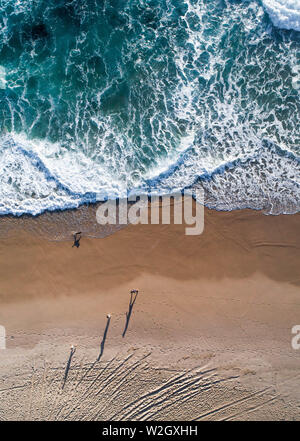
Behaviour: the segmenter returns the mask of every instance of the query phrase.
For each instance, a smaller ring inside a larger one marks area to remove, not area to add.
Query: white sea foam
[[[87,105],[86,96],[80,94],[75,108],[70,111],[69,128],[76,127],[73,137],[64,129],[61,143],[52,143],[46,140],[37,141],[30,132],[41,116],[39,109],[31,126],[26,131],[30,135],[17,134],[20,115],[25,114],[27,101],[20,99],[17,106],[11,109],[11,133],[0,140],[0,162],[2,170],[0,174],[0,214],[12,213],[18,215],[25,213],[37,214],[47,210],[74,208],[85,202],[95,202],[106,197],[125,197],[128,189],[133,193],[141,190],[162,194],[202,185],[206,192],[206,204],[217,209],[228,210],[247,207],[266,210],[270,213],[292,213],[300,209],[300,167],[296,153],[299,146],[297,102],[288,99],[298,86],[297,47],[285,42],[279,43],[274,52],[271,40],[266,46],[260,44],[263,38],[269,38],[262,24],[263,6],[255,1],[225,9],[211,17],[209,2],[186,1],[188,11],[183,18],[188,39],[184,47],[172,47],[178,77],[170,98],[161,69],[161,54],[154,55],[151,64],[143,63],[138,57],[135,74],[137,78],[130,92],[140,96],[142,85],[149,85],[152,99],[140,125],[140,137],[133,136],[137,115],[133,106],[129,107],[129,121],[125,128],[117,114],[94,114]],[[237,33],[228,34],[228,24],[231,20],[241,28],[247,41],[246,48],[241,54],[231,53],[234,49],[232,42]],[[142,53],[141,46],[152,43],[139,40],[125,50],[130,62],[134,53]],[[99,93],[99,102],[105,101],[105,92],[113,86],[109,82]],[[265,98],[276,90],[276,96],[270,105]],[[86,133],[80,133],[80,121],[85,121]],[[228,58],[235,59],[230,69],[226,70]],[[279,53],[282,64],[273,62]],[[151,132],[151,137],[144,134],[145,127]],[[267,47],[268,57],[261,56]],[[82,111],[80,99],[87,107]],[[13,84],[10,70],[9,85]],[[163,102],[166,111],[160,111]],[[5,70],[2,75],[5,86]],[[289,150],[295,153],[289,156]]]
[[[0,66],[0,89],[5,89],[6,87],[6,82],[7,84],[6,77],[6,72],[4,67],[2,66]]]
[[[144,182],[140,181],[138,187],[130,187],[131,193],[138,193],[142,190],[157,194],[179,191],[186,187],[194,190],[200,185],[205,189],[205,205],[221,210],[244,208],[262,209],[272,214],[299,212],[300,186],[299,159],[288,152],[282,152],[266,142],[264,146],[257,138],[251,157],[246,154],[225,163],[212,157],[205,158],[188,149],[182,153],[182,157],[161,175]],[[82,159],[80,154],[77,158],[67,156],[64,161],[46,158],[43,153],[44,147],[36,143],[32,143],[23,136],[15,135],[14,139],[10,136],[2,139],[0,160],[3,168],[0,178],[0,214],[11,214],[18,215],[26,213],[35,215],[47,210],[74,208],[86,202],[95,202],[108,197],[125,197],[127,193],[124,183],[107,176],[94,168],[94,164]],[[46,148],[47,153],[55,151],[56,146],[48,144]]]
[[[10,134],[0,139],[0,160],[2,171],[0,175],[0,214],[9,214],[20,215],[24,213],[29,213],[35,215],[47,210],[74,208],[85,202],[92,202],[107,197],[122,197],[126,184],[113,175],[104,167],[92,161],[81,152],[67,152],[56,156],[59,146],[50,142],[30,140],[23,134]]]
[[[293,29],[300,32],[300,0],[262,0],[266,10],[267,11],[275,26],[284,29]]]

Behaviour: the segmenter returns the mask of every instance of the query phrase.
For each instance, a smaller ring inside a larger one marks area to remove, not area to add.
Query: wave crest
[[[263,3],[267,11],[275,26],[284,29],[300,31],[300,4],[299,0],[262,0]]]

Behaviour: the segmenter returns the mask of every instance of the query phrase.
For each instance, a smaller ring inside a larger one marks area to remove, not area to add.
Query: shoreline
[[[2,419],[150,419],[232,419],[300,419],[299,408],[300,393],[298,388],[299,352],[291,348],[291,328],[298,323],[300,314],[300,280],[298,273],[300,257],[299,214],[286,216],[267,216],[251,210],[220,212],[205,209],[205,222],[203,235],[187,237],[184,233],[185,225],[131,225],[105,237],[97,239],[82,237],[80,249],[72,248],[72,241],[53,242],[22,231],[0,240],[0,322],[7,331],[7,349],[0,352],[0,387],[2,394],[0,413]],[[122,338],[131,289],[140,289],[126,333]],[[71,344],[77,347],[64,388],[62,384]],[[107,321],[106,314],[112,314],[101,360],[97,360]]]
[[[22,249],[29,254],[34,250],[38,260],[40,249],[48,249],[44,257],[47,261],[47,253],[50,253],[48,266],[55,265],[57,260],[65,259],[72,261],[76,264],[100,250],[103,258],[114,253],[118,256],[119,250],[124,249],[118,263],[120,268],[124,268],[128,265],[124,251],[134,252],[133,242],[141,254],[135,257],[135,261],[143,259],[141,267],[150,272],[157,272],[164,276],[177,278],[180,273],[184,279],[207,277],[220,278],[224,276],[239,278],[257,271],[276,280],[281,280],[280,274],[285,274],[283,280],[300,286],[300,278],[295,279],[300,241],[297,234],[300,217],[300,213],[288,215],[266,215],[260,211],[252,210],[217,211],[204,208],[204,230],[202,234],[194,236],[185,236],[186,223],[177,226],[174,222],[173,210],[171,214],[170,225],[160,223],[156,225],[149,224],[104,226],[97,224],[95,211],[98,205],[84,207],[83,214],[78,209],[70,214],[76,214],[76,228],[68,223],[69,218],[63,215],[71,212],[54,213],[50,216],[44,215],[35,219],[30,218],[28,224],[18,223],[8,227],[15,233],[6,237],[0,236],[0,246],[3,263],[14,268],[14,260]],[[81,222],[89,220],[88,226],[96,226],[98,233],[106,229],[106,234],[99,237],[86,234]],[[48,226],[50,234],[64,228],[64,239],[56,241],[40,235],[47,232]],[[83,231],[80,250],[72,250],[73,233],[79,230]],[[179,272],[166,263],[169,250],[175,246],[176,251],[174,255],[174,268],[179,266]],[[274,268],[267,262],[265,250],[273,249],[274,255],[269,254],[269,259],[273,262]],[[221,257],[222,252],[235,263],[235,268],[231,269],[229,262]],[[151,245],[155,259],[150,256],[147,260],[147,251]],[[192,257],[192,262],[186,261],[182,266],[181,257]],[[207,260],[198,255],[198,249],[207,254]],[[291,264],[284,258],[289,255],[294,258]],[[0,218],[0,231],[4,232],[3,225]],[[10,263],[5,256],[5,251],[10,258]],[[40,232],[34,229],[42,225]],[[2,280],[6,278],[6,274],[2,272]],[[206,272],[202,269],[202,265],[207,266]],[[152,243],[156,237],[156,246]],[[217,275],[221,267],[222,273]],[[27,228],[32,224],[34,228]],[[190,253],[186,250],[190,246]]]
[[[104,203],[111,200],[116,200],[117,208],[121,198],[103,200],[102,201],[92,202],[84,202],[77,207],[64,209],[46,210],[44,212],[34,215],[27,213],[19,215],[8,214],[0,215],[0,240],[4,238],[8,235],[14,235],[19,234],[23,231],[43,239],[47,239],[51,241],[65,241],[72,240],[73,234],[78,231],[82,231],[86,238],[101,238],[113,234],[121,229],[126,228],[130,225],[129,221],[126,225],[115,224],[117,225],[99,225],[96,221],[96,212],[99,206]],[[241,208],[228,210],[219,210],[215,208],[210,208],[201,204],[205,212],[226,213],[234,213],[253,212],[265,216],[275,217],[300,215],[300,211],[293,213],[285,213],[275,214],[266,212],[266,209]],[[148,207],[151,207],[151,198],[148,196]],[[161,198],[159,203],[160,211],[160,225],[161,223]],[[135,202],[130,202],[126,197],[128,207]],[[193,206],[197,205],[193,196]],[[173,213],[171,213],[171,224],[173,221]],[[175,204],[171,201],[171,207]],[[149,216],[149,224],[151,223]]]

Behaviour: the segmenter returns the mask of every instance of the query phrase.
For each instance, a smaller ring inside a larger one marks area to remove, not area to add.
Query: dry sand
[[[265,216],[261,213],[248,210],[222,213],[205,209],[205,230],[201,236],[185,236],[184,225],[146,225],[130,226],[103,239],[82,238],[80,249],[71,248],[73,242],[50,242],[20,231],[0,241],[0,324],[7,328],[7,350],[0,350],[0,420],[62,420],[75,419],[98,420],[119,419],[123,420],[268,419],[300,419],[300,350],[293,350],[291,328],[300,323],[300,215]],[[122,337],[132,288],[139,288],[139,294],[133,307],[126,335]],[[98,361],[107,313],[111,314],[102,356]],[[72,343],[77,349],[66,371]]]

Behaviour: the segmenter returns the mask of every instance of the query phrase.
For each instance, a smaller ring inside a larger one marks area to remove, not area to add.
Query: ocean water
[[[37,214],[58,209],[75,208],[82,204],[142,191],[159,194],[203,187],[205,191],[205,205],[220,210],[230,210],[248,207],[272,214],[294,213],[300,210],[300,133],[299,129],[300,89],[300,0],[4,0],[0,0],[0,214]]]

